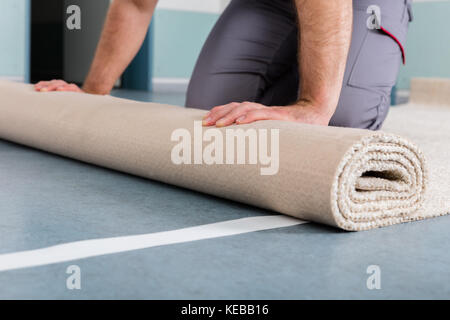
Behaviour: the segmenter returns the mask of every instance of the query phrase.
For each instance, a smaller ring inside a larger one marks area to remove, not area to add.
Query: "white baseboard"
[[[159,9],[180,10],[185,11],[200,12],[207,13],[220,14],[228,4],[231,0],[159,0],[157,7]]]
[[[154,78],[152,79],[152,83],[153,91],[156,92],[186,92],[188,87],[189,82],[189,78]]]
[[[404,89],[402,90],[397,90],[395,100],[396,100],[396,104],[404,104],[408,102],[409,100],[410,94],[410,90],[406,90]]]
[[[25,82],[25,78],[20,76],[0,76],[0,80],[4,80],[18,82]]]

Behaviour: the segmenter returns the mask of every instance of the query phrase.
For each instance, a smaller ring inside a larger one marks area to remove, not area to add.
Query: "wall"
[[[398,89],[409,89],[409,85],[411,77],[450,77],[450,34],[449,30],[450,5],[450,1],[437,1],[423,0],[413,3],[414,20],[410,25],[407,43],[406,42],[407,62],[406,66],[401,69],[397,85]]]
[[[154,59],[153,63],[155,82],[159,84],[179,84],[185,86],[194,66],[198,54],[205,39],[221,12],[229,0],[160,0],[155,16]],[[448,28],[447,20],[450,15],[450,0],[423,0],[413,3],[415,19],[411,25],[407,45],[407,65],[401,69],[398,85],[399,89],[408,89],[410,78],[416,76],[431,76],[450,77],[450,32],[446,32]],[[19,79],[26,77],[27,19],[27,6],[28,0],[0,0],[0,77]]]
[[[27,29],[27,4],[28,0],[0,0],[0,77],[18,80],[23,80],[26,73],[26,65],[27,55],[26,57],[27,45],[26,37]]]
[[[192,72],[196,59],[204,41],[226,3],[221,3],[210,0],[161,0],[155,18],[155,34],[154,45],[155,55],[154,66],[155,88],[178,85],[181,89],[186,84]],[[450,77],[450,32],[445,32],[448,28],[448,18],[450,14],[450,0],[415,0],[413,6],[415,19],[410,28],[406,46],[407,56],[407,65],[401,69],[398,81],[398,90],[409,89],[410,77],[423,76]],[[205,3],[211,4],[206,10]],[[195,2],[198,7],[190,6]]]
[[[228,4],[229,0],[160,0],[154,20],[159,26],[153,40],[157,46],[153,63],[155,67],[155,76],[164,82],[168,79],[169,83],[181,78],[183,83],[187,82],[198,54],[203,43],[223,8]],[[28,0],[0,0],[0,77],[21,80],[27,77],[27,35],[28,21],[27,12]]]
[[[196,60],[205,41],[210,31],[217,20],[220,14],[229,2],[228,0],[160,0],[157,7],[154,18],[154,35],[153,86],[155,91],[173,90],[180,91],[186,90],[187,85],[195,64]]]

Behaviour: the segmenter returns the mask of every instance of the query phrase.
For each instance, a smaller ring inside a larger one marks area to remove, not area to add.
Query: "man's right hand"
[[[60,91],[81,92],[85,92],[76,85],[71,83],[70,84],[62,80],[52,80],[50,81],[41,81],[34,85],[35,90],[41,92]]]

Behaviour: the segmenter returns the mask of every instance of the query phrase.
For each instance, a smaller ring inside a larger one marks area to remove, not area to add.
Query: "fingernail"
[[[236,123],[239,123],[245,119],[245,116],[243,116],[239,117],[236,121]]]
[[[43,92],[47,92],[48,90],[45,86],[43,89],[42,87],[39,91]]]
[[[219,127],[224,126],[225,122],[225,121],[221,119],[222,120],[218,120],[216,123],[216,126]]]
[[[203,119],[207,119],[211,113],[212,112],[207,112],[203,117]]]
[[[203,127],[204,126],[208,126],[210,123],[212,119],[210,118],[206,118],[208,119],[204,119],[202,122]]]

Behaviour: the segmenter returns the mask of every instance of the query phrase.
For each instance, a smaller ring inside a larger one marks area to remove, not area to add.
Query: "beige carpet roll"
[[[151,103],[144,103],[104,96],[60,92],[38,93],[29,85],[6,82],[0,82],[0,138],[94,164],[272,210],[276,212],[349,230],[364,230],[444,214],[444,208],[430,212],[422,208],[427,186],[427,172],[423,155],[413,143],[397,135],[363,130],[316,126],[278,121],[262,121],[247,125],[222,128],[202,128],[199,124],[204,111]]]

